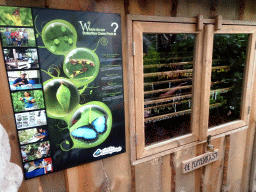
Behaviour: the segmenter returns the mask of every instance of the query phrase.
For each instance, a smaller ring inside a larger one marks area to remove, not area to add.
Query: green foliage
[[[223,106],[222,110],[218,110],[217,112],[227,113],[230,109],[230,106],[235,109],[232,114],[238,119],[240,115],[241,93],[243,86],[243,81],[244,69],[246,58],[246,52],[248,40],[248,34],[219,34],[214,36],[214,40],[213,59],[216,60],[213,64],[213,66],[228,66],[231,68],[226,72],[212,72],[212,83],[217,81],[222,82],[213,86],[212,89],[218,89],[225,88],[233,86],[233,89],[227,93],[223,94],[219,94],[215,103],[219,102],[226,101],[226,105]],[[214,102],[210,100],[210,104]]]
[[[30,8],[23,8],[11,7],[4,6],[0,7],[0,25],[15,26],[33,26],[33,24],[31,10]],[[15,12],[20,14],[16,14],[15,16]],[[17,10],[18,8],[18,12]]]
[[[44,93],[40,90],[36,90],[32,91],[23,91],[15,92],[11,94],[12,96],[13,107],[15,112],[20,112],[25,110],[25,104],[24,102],[19,99],[22,98],[23,98],[25,92],[29,92],[31,95],[35,100],[34,106],[37,106],[37,108],[41,109],[45,108],[43,94]]]
[[[37,133],[37,129],[27,129],[29,130],[25,130],[19,131],[19,138],[20,142],[22,142],[26,141],[30,139]]]

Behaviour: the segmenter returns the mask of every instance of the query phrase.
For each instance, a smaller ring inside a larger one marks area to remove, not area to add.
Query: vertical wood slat
[[[141,192],[145,191],[150,192],[158,192],[162,191],[162,180],[161,182],[162,176],[162,168],[161,170],[162,164],[162,157],[160,157],[150,161],[135,165],[135,171],[136,187],[136,191]]]
[[[182,173],[181,163],[184,159],[185,160],[192,158],[196,156],[196,146],[195,146],[175,152],[174,161],[175,173],[176,171],[175,180],[175,191],[188,191],[192,192],[195,191],[195,186],[196,182],[195,177],[195,172],[193,171],[190,172],[185,174]]]
[[[207,135],[208,124],[209,114],[209,99],[210,95],[211,75],[212,62],[213,42],[213,32],[214,26],[212,25],[205,26],[204,46],[203,51],[204,49],[203,56],[203,63],[202,72],[204,75],[202,78],[202,90],[201,106],[203,106],[200,113],[200,128],[201,132],[200,135],[200,139],[206,139]]]
[[[249,189],[249,183],[252,187],[253,177],[250,173],[251,169],[251,166],[256,162],[251,162],[253,161],[252,156],[253,156],[253,152],[255,149],[254,139],[255,137],[255,131],[256,115],[256,111],[255,113],[256,107],[256,92],[254,91],[252,95],[251,111],[250,115],[249,126],[247,135],[246,142],[247,149],[244,154],[244,159],[243,177],[241,189],[243,191],[248,191]],[[253,86],[253,90],[255,90],[256,88],[256,78],[254,78]],[[250,176],[252,177],[250,180]],[[250,190],[252,191],[251,187]],[[251,183],[250,181],[251,179]]]
[[[223,184],[222,188],[225,192],[225,190],[234,191],[241,191],[242,178],[243,174],[244,154],[246,150],[246,146],[245,145],[246,141],[247,129],[234,133],[230,135],[230,145],[228,158],[227,175],[225,180],[225,175],[224,173],[223,180]],[[225,174],[225,170],[224,168],[224,172]]]
[[[224,140],[225,142],[225,137],[222,137],[212,140],[212,146],[213,144],[215,149],[219,149],[219,159],[216,161],[206,166],[205,167],[205,172],[202,176],[202,191],[205,192],[216,192],[221,190],[223,171],[223,166],[225,154],[225,145]]]
[[[172,174],[171,161],[171,156],[169,155],[167,155],[162,157],[162,161],[161,170],[162,170],[161,177],[161,186],[162,186],[161,190],[165,192],[171,192],[172,182],[173,184],[172,177],[173,176],[175,175]]]

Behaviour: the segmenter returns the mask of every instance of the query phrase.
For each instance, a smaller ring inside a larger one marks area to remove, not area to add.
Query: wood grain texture
[[[246,146],[245,145],[246,141],[247,129],[245,129],[245,130],[231,134],[230,137],[230,145],[228,158],[227,175],[226,180],[224,174],[222,190],[237,191],[241,191],[241,188],[243,172],[244,154],[246,150]]]
[[[162,157],[161,157],[150,161],[136,165],[135,168],[136,187],[136,191],[141,192],[160,192],[162,188],[162,180],[161,182],[162,176]]]
[[[162,191],[167,192],[171,192],[172,182],[173,182],[172,179],[173,174],[172,176],[171,158],[170,155],[165,155],[167,156],[162,157],[162,162],[161,171],[162,169],[161,179]]]
[[[128,11],[129,9],[129,14],[147,15],[166,16],[175,16],[175,9],[172,8],[173,4],[172,1],[164,0],[142,0],[144,1],[138,0],[130,0],[129,2],[129,6]]]
[[[188,191],[192,192],[195,191],[195,184],[196,186],[195,177],[195,173],[194,171],[184,174],[182,172],[181,163],[183,160],[187,160],[196,156],[196,146],[195,146],[182,150],[181,150],[175,153],[174,160],[174,165],[176,174],[175,177],[175,191]]]
[[[225,137],[222,137],[211,141],[213,142],[212,143],[212,146],[213,144],[215,149],[219,149],[219,159],[216,161],[206,166],[205,167],[205,171],[203,175],[202,176],[202,191],[205,192],[215,192],[220,191],[220,190],[222,183],[223,165],[225,153],[225,149],[224,142]]]
[[[177,13],[177,17],[195,17],[198,15],[203,15],[204,18],[210,18],[210,11],[211,1],[204,1],[204,3],[199,3],[199,1],[193,0],[179,0],[178,3]]]
[[[254,142],[255,135],[255,131],[256,115],[256,111],[255,113],[256,107],[256,93],[255,91],[253,91],[252,97],[251,108],[249,124],[249,129],[248,127],[246,142],[245,146],[247,146],[246,150],[244,154],[244,162],[242,182],[241,190],[244,191],[249,191],[249,185],[253,186],[252,182],[254,182],[252,179],[254,178],[253,175],[251,175],[250,171],[254,168],[250,166],[256,162],[252,162],[253,160],[252,158],[253,152],[255,149],[255,140]],[[254,81],[252,82],[253,86],[253,90],[256,90],[256,80],[254,76]],[[250,176],[252,177],[250,182]],[[250,188],[251,191],[253,189],[251,188]]]

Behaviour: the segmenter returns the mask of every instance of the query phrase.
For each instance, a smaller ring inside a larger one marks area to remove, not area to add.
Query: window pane
[[[192,99],[192,84],[193,62],[193,58],[194,42],[195,38],[193,34],[143,34],[143,46],[144,86],[144,102],[145,132],[145,144],[148,145],[155,142],[186,134],[191,132],[190,125],[190,119]]]
[[[210,101],[209,126],[210,128],[214,126],[240,119],[241,97],[242,91],[244,70],[246,58],[246,50],[248,42],[248,34],[218,34],[214,35],[213,58],[212,68],[211,87]]]

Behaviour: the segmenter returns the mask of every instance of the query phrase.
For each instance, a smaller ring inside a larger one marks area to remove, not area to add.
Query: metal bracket
[[[211,143],[211,136],[210,134],[207,138],[207,151],[212,152],[214,152],[214,147]]]

